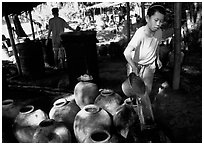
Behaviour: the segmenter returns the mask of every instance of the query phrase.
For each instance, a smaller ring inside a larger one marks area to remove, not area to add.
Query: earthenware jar
[[[74,89],[75,100],[77,105],[82,109],[85,106],[89,104],[93,104],[95,100],[96,96],[97,97],[99,93],[98,87],[95,83],[91,82],[93,80],[92,76],[88,75],[87,76],[86,74],[78,78],[78,80],[81,81],[77,83]]]
[[[50,111],[49,113],[49,117],[50,119],[54,119],[55,121],[62,122],[66,125],[68,129],[72,130],[73,128],[74,119],[76,115],[80,110],[80,109],[76,103],[75,100],[71,100],[70,102],[68,101],[64,98],[61,98],[59,99],[54,102],[53,106]]]
[[[113,117],[113,122],[114,126],[119,134],[120,134],[125,138],[127,138],[129,132],[133,125],[137,122],[139,123],[139,120],[137,114],[134,109],[131,105],[126,105],[128,104],[124,103],[119,107],[117,108],[116,112]]]
[[[20,108],[23,106],[16,105],[13,99],[6,99],[8,100],[3,100],[2,103],[2,117],[7,119],[11,119],[10,120],[14,121],[20,110]]]
[[[110,132],[110,128],[112,124],[112,121],[110,115],[103,109],[93,104],[89,104],[91,105],[86,105],[82,110],[78,112],[75,118],[74,123],[74,131],[76,138],[79,143],[83,143],[88,141],[85,140],[88,140],[94,132],[99,130],[104,132],[103,135],[103,136],[107,136],[102,138],[104,139],[100,139],[101,141],[106,140],[107,137],[108,139],[108,132]]]
[[[64,124],[65,123],[55,121],[54,119],[48,119],[44,120],[40,123],[33,136],[33,143],[71,143],[71,134],[70,132]]]
[[[136,102],[133,102],[137,100],[131,100],[131,98],[127,98],[124,100],[124,104],[132,106],[134,108],[135,112],[138,112],[137,106]]]
[[[35,110],[34,106],[30,105],[29,105],[20,109],[20,111],[15,120],[14,125],[13,123],[14,134],[17,140],[21,143],[28,143],[32,142],[33,135],[36,130],[36,129],[40,123],[42,121],[48,118],[48,115],[43,111],[39,109]]]
[[[102,89],[100,93],[95,100],[94,104],[95,104],[100,107],[107,111],[108,112],[112,115],[116,114],[115,113],[117,108],[121,105],[123,100],[121,96],[113,91],[114,90],[108,89]]]

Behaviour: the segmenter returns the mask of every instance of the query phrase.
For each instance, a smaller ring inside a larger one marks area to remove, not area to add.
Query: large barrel
[[[43,76],[44,72],[44,63],[42,47],[41,42],[37,40],[30,40],[25,42],[16,44],[16,47],[17,49],[20,62],[20,64],[23,76],[25,76],[33,78],[37,78]]]
[[[81,75],[88,74],[92,76],[94,81],[97,83],[98,81],[98,69],[97,56],[96,41],[97,43],[96,35],[96,31],[79,31],[77,32],[65,32],[60,35],[62,40],[62,44],[66,51],[67,61],[67,67],[70,80],[70,87],[72,90],[77,83],[78,83],[77,78],[81,76]]]

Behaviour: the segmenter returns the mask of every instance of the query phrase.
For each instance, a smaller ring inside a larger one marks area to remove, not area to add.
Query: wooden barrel
[[[78,82],[77,78],[86,73],[92,76],[96,84],[98,81],[98,69],[97,56],[96,41],[97,43],[96,35],[96,31],[79,31],[77,32],[66,32],[61,34],[62,44],[65,49],[67,58],[67,67],[69,75],[70,81],[70,88],[73,89],[74,87]]]
[[[37,78],[43,76],[44,72],[44,63],[42,47],[41,42],[37,40],[32,40],[34,41],[27,41],[22,43],[18,43],[16,46],[20,62],[20,64],[22,71],[23,76],[29,76],[27,77]]]

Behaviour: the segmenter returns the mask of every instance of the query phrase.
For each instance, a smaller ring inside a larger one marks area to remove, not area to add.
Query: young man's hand
[[[162,63],[158,58],[157,61],[158,69],[161,69],[162,65]]]

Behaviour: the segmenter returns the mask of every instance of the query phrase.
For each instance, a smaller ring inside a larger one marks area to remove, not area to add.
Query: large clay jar
[[[82,110],[78,112],[75,118],[74,125],[74,131],[76,138],[79,143],[82,143],[87,142],[88,138],[92,135],[92,133],[96,131],[101,130],[107,133],[108,132],[110,132],[110,128],[112,124],[112,121],[110,115],[103,109],[93,104],[89,104],[91,105],[86,105]]]
[[[17,105],[15,105],[15,103],[13,99],[6,99],[8,100],[3,100],[2,103],[2,117],[10,120],[14,121],[20,110],[21,106]]]
[[[74,128],[73,127],[74,119],[76,115],[80,110],[80,109],[76,103],[75,104],[75,100],[70,101],[70,102],[65,99],[65,98],[61,98],[57,100],[56,100],[53,105],[53,106],[50,111],[49,114],[49,118],[59,122],[64,122],[65,125],[70,129]]]
[[[107,111],[108,112],[112,115],[114,115],[118,107],[122,104],[123,100],[121,96],[113,91],[114,90],[108,89],[102,89],[100,93],[95,100],[94,104],[95,104],[100,107]]]
[[[127,138],[129,133],[131,129],[134,125],[138,125],[139,123],[139,119],[137,114],[134,109],[131,105],[126,105],[128,104],[124,103],[119,107],[118,108],[114,116],[113,117],[113,122],[114,126],[119,134],[120,134],[125,138]]]
[[[58,122],[52,119],[47,119],[41,122],[36,130],[36,131],[33,136],[33,143],[71,143],[71,134],[69,130],[67,128],[62,122]]]
[[[53,106],[50,111],[49,114],[49,118],[59,122],[63,122],[70,131],[72,135],[72,141],[76,140],[75,139],[73,128],[74,120],[77,113],[81,110],[77,104],[76,104],[75,100],[71,100],[70,102],[68,101],[64,98],[59,98],[61,99],[56,100],[53,105]]]
[[[77,79],[80,81],[80,82],[76,84],[75,88],[74,89],[75,100],[77,105],[82,109],[85,106],[89,104],[93,104],[95,100],[96,96],[97,97],[99,93],[98,87],[95,83],[91,82],[93,80],[92,76],[86,75],[86,74]]]
[[[18,114],[20,110],[20,109],[22,106],[16,104],[14,100],[12,99],[7,99],[2,101],[2,141],[5,142],[17,142],[13,133],[12,126],[16,117]]]
[[[28,143],[32,142],[33,135],[41,121],[42,121],[48,118],[48,117],[46,113],[39,109],[35,110],[34,107],[35,106],[29,105],[20,109],[20,111],[15,120],[14,125],[13,123],[14,134],[19,143]]]

